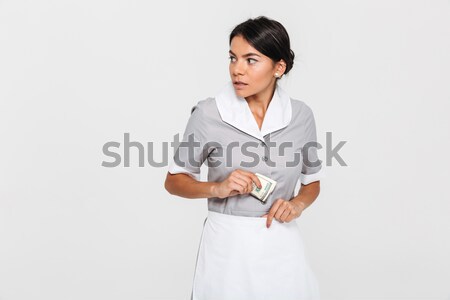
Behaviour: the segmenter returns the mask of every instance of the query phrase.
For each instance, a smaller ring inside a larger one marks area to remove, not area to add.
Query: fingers
[[[229,191],[227,196],[231,196],[239,194],[245,194],[250,193],[253,189],[253,184],[255,184],[258,188],[262,188],[262,184],[256,174],[245,170],[237,169],[232,172],[227,179],[228,183],[226,185],[226,189]]]
[[[261,189],[262,187],[262,185],[259,179],[255,174],[251,173],[249,174],[251,175],[249,175],[251,179],[256,185],[257,187]]]
[[[280,206],[276,214],[275,213],[275,218],[279,220],[281,222],[289,222],[293,220],[298,214],[294,204],[293,204],[289,201],[284,200],[282,204]]]
[[[275,215],[283,201],[282,199],[278,199],[272,206],[268,214],[266,222],[266,226],[268,229],[271,225],[273,219]]]
[[[225,180],[221,182],[218,194],[218,198],[223,198],[240,194],[246,194],[250,193],[253,189],[253,184],[255,184],[258,188],[262,188],[262,185],[259,179],[254,173],[239,169],[233,170]]]
[[[240,194],[246,193],[245,192],[245,185],[244,185],[241,183],[234,181],[236,180],[231,180],[228,185],[228,187],[230,191],[230,194],[232,191],[236,191]]]
[[[291,214],[291,210],[289,208],[285,208],[287,209],[284,209],[279,218],[276,218],[280,220],[280,222],[287,222],[288,220],[288,218]]]
[[[229,193],[228,197],[233,196],[240,194],[240,192],[236,190],[233,190]]]
[[[249,193],[252,191],[253,187],[253,182],[258,188],[262,188],[262,185],[258,178],[254,173],[243,170],[237,169],[232,172],[229,177],[230,181],[240,185],[244,189],[240,189],[240,193],[244,194],[245,193]]]
[[[253,181],[258,188],[262,188],[262,185],[258,177],[253,173],[245,170],[238,169],[234,171],[238,174],[245,177],[246,179],[247,177],[249,181],[250,179],[250,185],[251,183],[251,186]]]
[[[249,193],[251,192],[253,188],[252,181],[250,177],[238,172],[237,172],[233,175],[235,176],[234,178],[244,187],[245,193]]]
[[[238,177],[235,175],[229,177],[228,181],[228,189],[230,190],[234,190],[238,191],[239,194],[245,194],[250,193],[253,187],[252,186],[251,182],[249,182],[244,178]]]
[[[268,229],[271,225],[273,219],[279,220],[281,223],[288,222],[292,221],[296,216],[296,212],[294,207],[293,206],[290,202],[283,199],[278,199],[272,206],[268,214],[266,214],[262,217],[267,216],[266,226]]]

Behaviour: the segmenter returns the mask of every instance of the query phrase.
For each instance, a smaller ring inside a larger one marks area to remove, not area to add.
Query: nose
[[[231,71],[234,76],[243,75],[245,72],[245,66],[243,62],[239,61],[236,61],[230,64]]]

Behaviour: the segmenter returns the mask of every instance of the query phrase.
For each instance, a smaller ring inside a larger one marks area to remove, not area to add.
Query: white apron
[[[286,300],[319,299],[319,286],[314,274],[308,265],[299,228],[295,220],[287,223],[282,223],[273,218],[270,228],[266,228],[266,217],[245,217],[208,211],[208,215],[205,220],[196,262],[191,298],[193,300]]]

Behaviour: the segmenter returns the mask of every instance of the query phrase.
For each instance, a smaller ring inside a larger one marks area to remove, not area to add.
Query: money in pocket
[[[268,177],[258,173],[254,173],[259,179],[262,185],[261,189],[257,187],[255,183],[252,184],[253,188],[250,194],[260,201],[264,204],[265,204],[268,197],[273,191],[277,183],[277,182]]]

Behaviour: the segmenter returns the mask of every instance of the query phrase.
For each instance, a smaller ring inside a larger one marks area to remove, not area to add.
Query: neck
[[[252,112],[260,114],[264,114],[267,110],[271,100],[273,97],[276,87],[276,83],[270,87],[263,91],[259,93],[245,98],[248,104],[252,111]]]

